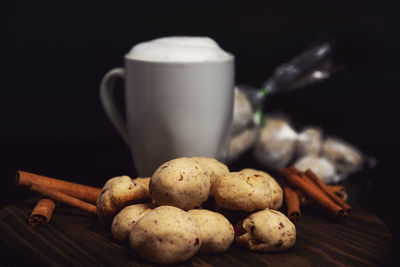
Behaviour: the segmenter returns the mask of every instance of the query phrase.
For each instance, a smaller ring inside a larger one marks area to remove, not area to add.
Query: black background
[[[394,249],[397,249],[398,232],[395,219],[399,182],[398,170],[400,134],[398,127],[399,102],[397,97],[399,88],[399,55],[398,28],[394,6],[385,1],[275,1],[165,1],[95,2],[89,3],[18,1],[1,3],[0,27],[1,31],[0,58],[0,93],[1,207],[26,196],[26,192],[11,186],[13,171],[19,169],[102,187],[107,179],[121,174],[135,175],[129,150],[107,118],[100,104],[98,88],[103,75],[111,68],[123,65],[123,56],[136,43],[163,36],[180,35],[210,36],[223,48],[236,56],[236,83],[260,86],[278,64],[285,62],[316,40],[328,39],[334,42],[334,62],[343,69],[328,80],[305,89],[271,96],[266,101],[266,112],[279,112],[288,115],[298,130],[310,124],[322,127],[326,135],[338,136],[361,149],[365,154],[378,160],[374,169],[366,169],[350,177],[346,184],[351,198],[367,208],[383,220],[392,232]],[[242,166],[256,167],[250,152],[229,167],[234,170]],[[117,97],[123,99],[122,93]]]

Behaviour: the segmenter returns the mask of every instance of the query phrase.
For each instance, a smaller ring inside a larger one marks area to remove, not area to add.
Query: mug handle
[[[122,137],[126,144],[129,146],[127,127],[125,122],[115,104],[114,92],[115,86],[114,86],[117,79],[125,79],[125,70],[122,68],[114,68],[105,74],[101,82],[100,89],[100,99],[103,107],[107,115],[111,121],[114,126]]]

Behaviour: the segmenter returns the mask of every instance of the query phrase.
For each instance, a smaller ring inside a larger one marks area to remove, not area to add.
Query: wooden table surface
[[[387,259],[391,251],[391,239],[390,232],[380,219],[358,205],[353,203],[353,214],[349,221],[342,223],[332,223],[311,210],[305,210],[301,219],[296,223],[297,235],[296,244],[289,251],[281,253],[255,253],[233,245],[226,253],[218,255],[196,255],[188,261],[181,264],[183,266],[345,266],[365,266],[382,265]],[[134,253],[127,245],[119,244],[113,240],[111,234],[102,227],[96,217],[69,207],[61,206],[57,208],[48,226],[32,227],[26,222],[35,203],[36,199],[27,199],[0,210],[0,241],[3,246],[17,255],[23,255],[27,260],[45,265],[82,266],[150,266],[151,264]]]

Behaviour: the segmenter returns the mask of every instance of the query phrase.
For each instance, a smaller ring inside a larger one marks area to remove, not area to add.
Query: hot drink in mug
[[[232,117],[234,90],[234,56],[221,49],[215,41],[206,37],[166,37],[139,44],[133,47],[129,53],[125,55],[125,68],[117,68],[108,72],[102,80],[100,91],[101,101],[107,114],[131,150],[136,169],[139,176],[151,176],[156,169],[163,163],[173,158],[182,157],[200,156],[211,157],[224,161],[228,151],[228,140]],[[120,78],[125,80],[126,121],[123,120],[116,107],[113,97],[114,83]]]

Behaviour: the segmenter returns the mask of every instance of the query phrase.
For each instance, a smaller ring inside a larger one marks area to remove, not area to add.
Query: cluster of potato
[[[98,215],[103,224],[110,225],[113,237],[117,240],[129,243],[133,250],[145,258],[153,262],[165,264],[175,263],[187,260],[198,252],[205,253],[221,253],[227,250],[234,240],[241,246],[253,250],[271,252],[286,250],[295,244],[296,234],[295,227],[286,216],[276,210],[281,207],[283,195],[281,188],[274,178],[264,172],[251,169],[245,169],[238,172],[230,172],[227,166],[212,158],[195,157],[174,159],[163,164],[157,169],[151,178],[140,178],[132,179],[127,176],[116,177],[111,179],[105,184],[97,202]],[[234,226],[223,214],[222,210],[227,211],[238,211],[243,215]],[[210,202],[214,202],[216,207],[214,211],[205,208]],[[145,202],[140,204],[132,203]]]

